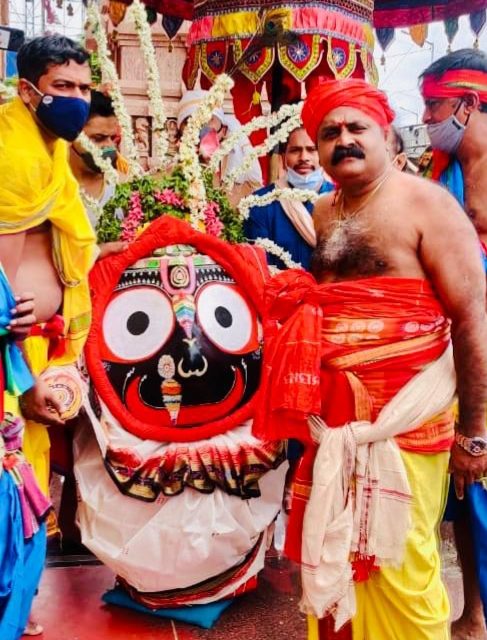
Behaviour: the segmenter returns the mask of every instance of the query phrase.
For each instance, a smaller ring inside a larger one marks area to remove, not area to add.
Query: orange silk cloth
[[[306,418],[311,414],[320,414],[329,426],[340,426],[352,420],[375,420],[379,411],[405,384],[425,366],[439,357],[450,342],[450,323],[427,280],[380,277],[322,284],[318,285],[310,274],[297,270],[289,270],[273,278],[268,285],[266,294],[265,317],[268,339],[264,360],[262,395],[254,426],[255,435],[268,439],[294,438],[311,444]],[[436,452],[448,450],[453,438],[453,413],[448,411],[415,430],[396,438],[400,447],[419,452]],[[275,327],[275,320],[281,324],[279,331]]]

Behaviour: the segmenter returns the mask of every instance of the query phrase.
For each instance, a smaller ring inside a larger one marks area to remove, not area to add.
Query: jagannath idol
[[[257,199],[249,197],[242,202],[241,215],[230,208],[224,192],[238,175],[230,175],[221,189],[213,187],[213,164],[203,170],[198,157],[199,132],[233,83],[226,75],[219,78],[188,123],[181,141],[177,166],[169,170],[166,164],[167,142],[163,127],[165,118],[153,48],[143,6],[137,0],[130,8],[146,59],[150,103],[157,137],[156,164],[151,173],[142,173],[113,65],[107,54],[106,39],[96,7],[90,9],[91,24],[98,41],[98,51],[122,129],[130,180],[117,186],[113,198],[96,212],[96,202],[88,203],[97,215],[98,242],[125,240],[129,249],[99,261],[90,275],[94,319],[85,352],[86,372],[79,428],[75,440],[75,473],[79,491],[78,520],[84,544],[117,575],[117,588],[109,597],[110,601],[157,610],[224,601],[255,587],[271,539],[273,523],[281,507],[287,467],[283,442],[262,442],[251,434],[252,417],[261,379],[263,290],[268,273],[264,252],[257,246],[241,245],[243,217]],[[278,128],[261,147],[251,151],[249,162],[285,138],[299,121],[299,107],[286,107],[269,121]],[[83,143],[110,181],[116,178],[97,148],[85,138]],[[211,162],[216,164],[238,139],[238,132],[215,153]],[[242,130],[243,135],[263,126],[263,117]],[[266,250],[279,252],[279,248],[264,243]],[[278,190],[274,197],[286,197],[285,190]]]

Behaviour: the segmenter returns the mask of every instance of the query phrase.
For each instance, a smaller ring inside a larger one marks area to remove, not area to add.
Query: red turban
[[[305,128],[312,140],[316,142],[319,127],[327,114],[339,107],[351,107],[359,110],[376,121],[380,126],[385,127],[394,120],[395,114],[389,104],[385,93],[377,89],[362,79],[347,79],[345,80],[334,80],[323,82],[312,89],[306,99],[302,111],[302,120]]]
[[[487,103],[487,73],[478,70],[462,69],[450,70],[439,76],[427,75],[423,77],[421,90],[424,98],[427,99],[447,98],[451,97],[455,98],[464,96],[467,92],[474,92],[478,94],[481,103]]]

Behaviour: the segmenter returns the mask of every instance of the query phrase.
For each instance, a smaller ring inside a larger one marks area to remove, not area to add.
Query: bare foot
[[[32,619],[29,619],[24,631],[23,635],[28,636],[37,636],[42,634],[44,630],[43,627]]]
[[[451,628],[451,636],[452,640],[487,640],[487,633],[485,623],[483,617],[477,617],[468,616],[464,614],[459,619],[452,623]]]

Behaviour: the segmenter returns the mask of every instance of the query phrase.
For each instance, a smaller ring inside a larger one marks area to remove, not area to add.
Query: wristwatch
[[[487,438],[480,436],[469,437],[462,434],[458,432],[455,432],[455,442],[463,449],[472,456],[476,457],[481,456],[487,454]]]

